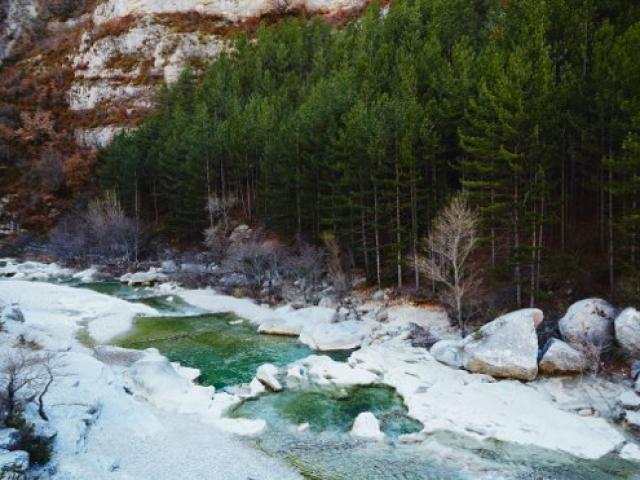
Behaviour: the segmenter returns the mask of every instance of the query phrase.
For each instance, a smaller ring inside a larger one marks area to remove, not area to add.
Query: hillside
[[[229,39],[238,32],[253,31],[261,17],[316,14],[339,19],[361,9],[365,3],[359,0],[315,1],[250,1],[234,3],[219,1],[206,2],[158,0],[139,1],[119,0],[100,1],[58,0],[51,2],[40,0],[8,0],[0,3],[0,63],[0,190],[2,194],[0,216],[4,210],[5,230],[10,228],[9,219],[27,229],[39,231],[52,225],[62,212],[87,190],[91,177],[94,150],[109,143],[115,133],[135,126],[149,109],[158,86],[164,82],[173,82],[186,64],[198,68],[227,48]]]

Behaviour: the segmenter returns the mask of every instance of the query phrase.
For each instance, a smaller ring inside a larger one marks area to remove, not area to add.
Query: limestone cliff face
[[[52,64],[49,68],[70,68],[74,76],[63,93],[69,110],[83,118],[76,124],[73,137],[83,145],[89,147],[102,146],[108,142],[112,133],[135,123],[150,105],[154,92],[161,81],[173,82],[188,63],[200,64],[219,55],[227,46],[226,34],[233,29],[243,28],[243,24],[265,16],[297,12],[331,14],[356,10],[364,6],[366,0],[99,0],[95,1],[75,0],[1,0],[0,20],[4,23],[0,40],[0,61],[18,56],[26,66],[31,62],[29,46],[48,41],[47,36],[60,36],[75,32],[77,41],[70,45],[62,61],[66,65]],[[117,107],[121,115],[108,114]],[[37,47],[32,52],[43,55]]]
[[[261,17],[297,14],[320,14],[338,19],[347,17],[364,7],[368,0],[0,0],[0,150],[0,237],[5,224],[12,228],[43,229],[52,225],[63,211],[75,204],[76,198],[82,197],[90,181],[95,150],[108,144],[117,133],[135,128],[151,106],[154,95],[161,83],[174,81],[188,64],[198,71],[206,60],[213,59],[229,47],[230,34],[242,29],[253,30]]]

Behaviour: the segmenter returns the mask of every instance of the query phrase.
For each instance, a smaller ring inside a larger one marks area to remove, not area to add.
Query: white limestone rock
[[[25,323],[25,318],[23,313],[17,304],[13,303],[14,304],[8,304],[0,307],[0,322],[12,321],[14,322]]]
[[[385,434],[381,431],[379,422],[372,412],[361,412],[356,418],[350,433],[355,438],[379,441],[384,440]]]
[[[305,326],[316,326],[322,324],[332,323],[336,318],[336,310],[329,308],[315,306],[293,310],[289,308],[283,308],[277,309],[271,314],[271,318],[263,321],[259,324],[258,332],[268,334],[292,336],[299,336]]]
[[[0,478],[5,478],[12,479],[11,474],[24,474],[29,467],[29,455],[26,451],[17,450],[11,451],[0,449]],[[15,479],[23,477],[16,476]]]
[[[444,364],[454,368],[461,368],[463,365],[462,352],[463,346],[463,342],[459,340],[440,340],[431,347],[430,352],[435,359]]]
[[[365,3],[360,0],[286,0],[279,2],[272,0],[239,0],[235,2],[227,2],[212,0],[182,0],[178,2],[174,0],[140,0],[133,2],[129,0],[107,0],[97,6],[94,15],[94,23],[100,24],[118,17],[133,15],[145,16],[151,14],[191,12],[195,12],[205,15],[221,17],[232,22],[236,22],[244,19],[258,17],[270,13],[281,13],[300,10],[315,13],[328,13],[361,8]]]
[[[585,371],[588,367],[588,360],[584,354],[562,341],[557,339],[551,339],[546,348],[539,365],[540,372],[550,375],[560,375],[577,374]]]
[[[614,322],[615,333],[615,337],[618,343],[628,354],[634,358],[640,358],[640,312],[634,308],[630,307],[622,311],[616,318]]]
[[[423,424],[423,435],[439,432],[450,432],[477,440],[491,439],[524,446],[532,446],[564,452],[577,457],[595,459],[616,451],[625,441],[625,437],[613,424],[600,417],[582,417],[562,409],[548,394],[536,390],[532,385],[514,381],[493,381],[485,375],[479,375],[448,367],[437,361],[424,349],[408,348],[405,343],[398,340],[369,346],[351,353],[350,363],[379,374],[379,382],[393,387],[402,396],[409,415]]]
[[[538,368],[537,360],[538,352],[538,342],[536,328],[542,321],[543,315],[542,310],[529,308],[512,312],[502,316],[483,326],[477,333],[469,335],[464,339],[462,356],[464,368],[475,373],[481,373],[499,377],[526,380],[533,380],[537,376]]]
[[[570,306],[566,313],[559,321],[558,325],[563,338],[567,343],[577,345],[594,345],[601,349],[608,347],[612,343],[614,336],[614,324],[613,319],[615,314],[615,310],[609,303],[604,300],[596,298],[592,298],[579,301]]]
[[[90,128],[77,128],[74,132],[74,136],[77,144],[81,147],[95,149],[103,148],[110,144],[113,139],[119,134],[123,132],[128,132],[132,130],[132,128],[114,125],[107,125],[105,126]]]
[[[91,110],[95,108],[100,104],[104,102],[121,101],[125,100],[129,101],[131,105],[140,108],[147,108],[151,107],[151,89],[146,86],[131,84],[116,84],[112,83],[107,80],[98,80],[94,81],[77,81],[72,84],[67,94],[67,99],[71,110],[76,111]]]
[[[618,400],[620,404],[624,409],[629,410],[640,410],[640,396],[632,391],[628,390],[621,394]]]
[[[98,345],[93,348],[95,357],[100,361],[108,365],[115,365],[127,367],[131,367],[135,363],[140,360],[145,356],[145,352],[138,350],[130,349],[109,345]]]
[[[319,324],[306,326],[301,331],[299,340],[304,344],[317,351],[325,351],[348,350],[360,347],[365,339],[370,336],[372,330],[370,326],[363,322],[354,320],[342,321],[344,322]]]
[[[153,285],[168,281],[168,276],[159,269],[152,267],[146,272],[127,273],[121,276],[118,280],[122,283],[126,283],[130,285],[147,285],[145,286]]]
[[[279,372],[278,368],[272,364],[263,364],[257,369],[256,376],[257,379],[270,389],[276,392],[281,391],[283,387],[276,377]]]
[[[624,421],[627,426],[632,430],[640,432],[640,411],[635,411],[627,410],[624,414]]]
[[[378,380],[378,376],[370,371],[342,362],[337,362],[327,356],[312,355],[293,363],[288,367],[286,378],[287,386],[292,387],[307,386],[311,384],[326,387],[343,387],[359,385],[370,385],[374,383]]]
[[[20,435],[19,431],[13,428],[2,428],[0,431],[0,449],[11,450],[15,448],[20,439]]]
[[[619,454],[622,459],[634,462],[640,463],[640,446],[637,444],[629,442],[629,443],[625,444],[621,450]]]

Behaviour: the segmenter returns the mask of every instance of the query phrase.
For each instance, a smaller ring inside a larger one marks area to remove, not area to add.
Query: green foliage
[[[31,465],[43,465],[48,463],[51,458],[53,447],[51,440],[43,436],[37,435],[33,424],[27,421],[24,417],[22,412],[16,412],[4,420],[4,426],[7,428],[14,428],[20,431],[20,439],[15,448],[17,450],[22,450],[28,452]]]
[[[429,227],[432,218],[453,191],[463,187],[482,214],[486,250],[491,252],[492,275],[503,284],[517,284],[519,304],[527,291],[532,301],[546,279],[549,249],[580,256],[570,237],[589,235],[589,243],[606,251],[606,215],[613,215],[624,240],[615,256],[624,256],[638,233],[636,156],[638,131],[633,121],[640,113],[640,69],[635,57],[640,44],[640,7],[629,1],[558,0],[505,2],[497,0],[404,0],[392,2],[386,15],[374,2],[361,19],[337,30],[318,19],[287,19],[274,26],[260,26],[254,38],[238,37],[234,49],[211,63],[200,80],[188,70],[158,94],[156,108],[136,132],[122,134],[98,156],[103,188],[116,190],[129,213],[156,223],[169,234],[196,241],[207,226],[206,197],[237,198],[235,215],[262,222],[271,229],[317,241],[328,230],[353,253],[356,264],[366,270],[369,280],[402,279],[402,269]],[[591,252],[584,252],[584,262],[594,261]],[[584,228],[587,217],[597,228]]]

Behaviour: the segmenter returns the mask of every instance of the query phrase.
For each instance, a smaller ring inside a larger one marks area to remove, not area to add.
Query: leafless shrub
[[[339,306],[342,306],[346,299],[351,295],[353,283],[352,272],[353,261],[350,255],[341,249],[340,245],[332,234],[324,234],[323,240],[327,253],[327,270],[329,278],[333,287],[335,296]]]
[[[272,300],[281,283],[281,276],[283,272],[285,255],[280,247],[274,242],[255,240],[251,240],[234,245],[229,251],[229,255],[225,260],[224,266],[226,271],[240,273],[246,277],[249,288],[257,295],[264,286],[269,297]]]
[[[91,202],[86,212],[73,216],[64,218],[52,231],[49,238],[49,249],[60,258],[69,260],[81,258],[87,256],[109,261],[113,260],[126,261],[137,259],[144,237],[144,232],[138,223],[126,216],[114,192],[107,192],[104,196]]]
[[[227,234],[229,227],[229,219],[230,213],[237,203],[237,199],[235,196],[231,195],[225,197],[219,196],[216,194],[208,195],[206,206],[205,208],[208,214],[209,220],[210,228],[217,226],[222,229],[220,233]]]
[[[326,258],[325,252],[321,249],[312,245],[303,242],[298,245],[297,252],[287,257],[286,261],[287,265],[286,267],[287,271],[294,281],[302,291],[306,302],[313,301],[316,294],[322,278],[326,270],[325,264]]]
[[[578,344],[572,345],[585,356],[587,368],[585,372],[595,375],[601,372],[602,364],[602,359],[603,353],[609,350],[612,346],[611,342],[605,342],[605,343],[589,340]]]
[[[479,280],[473,271],[469,270],[469,258],[477,243],[477,229],[478,215],[469,208],[464,197],[460,195],[453,198],[449,204],[441,211],[434,221],[432,228],[426,240],[426,254],[419,259],[419,268],[428,278],[440,285],[440,299],[455,316],[459,327],[464,336],[466,328],[465,308],[469,300],[479,288]]]
[[[219,225],[217,226],[210,227],[205,230],[204,235],[205,239],[203,243],[211,254],[215,262],[220,263],[226,256],[229,243],[223,229]]]

